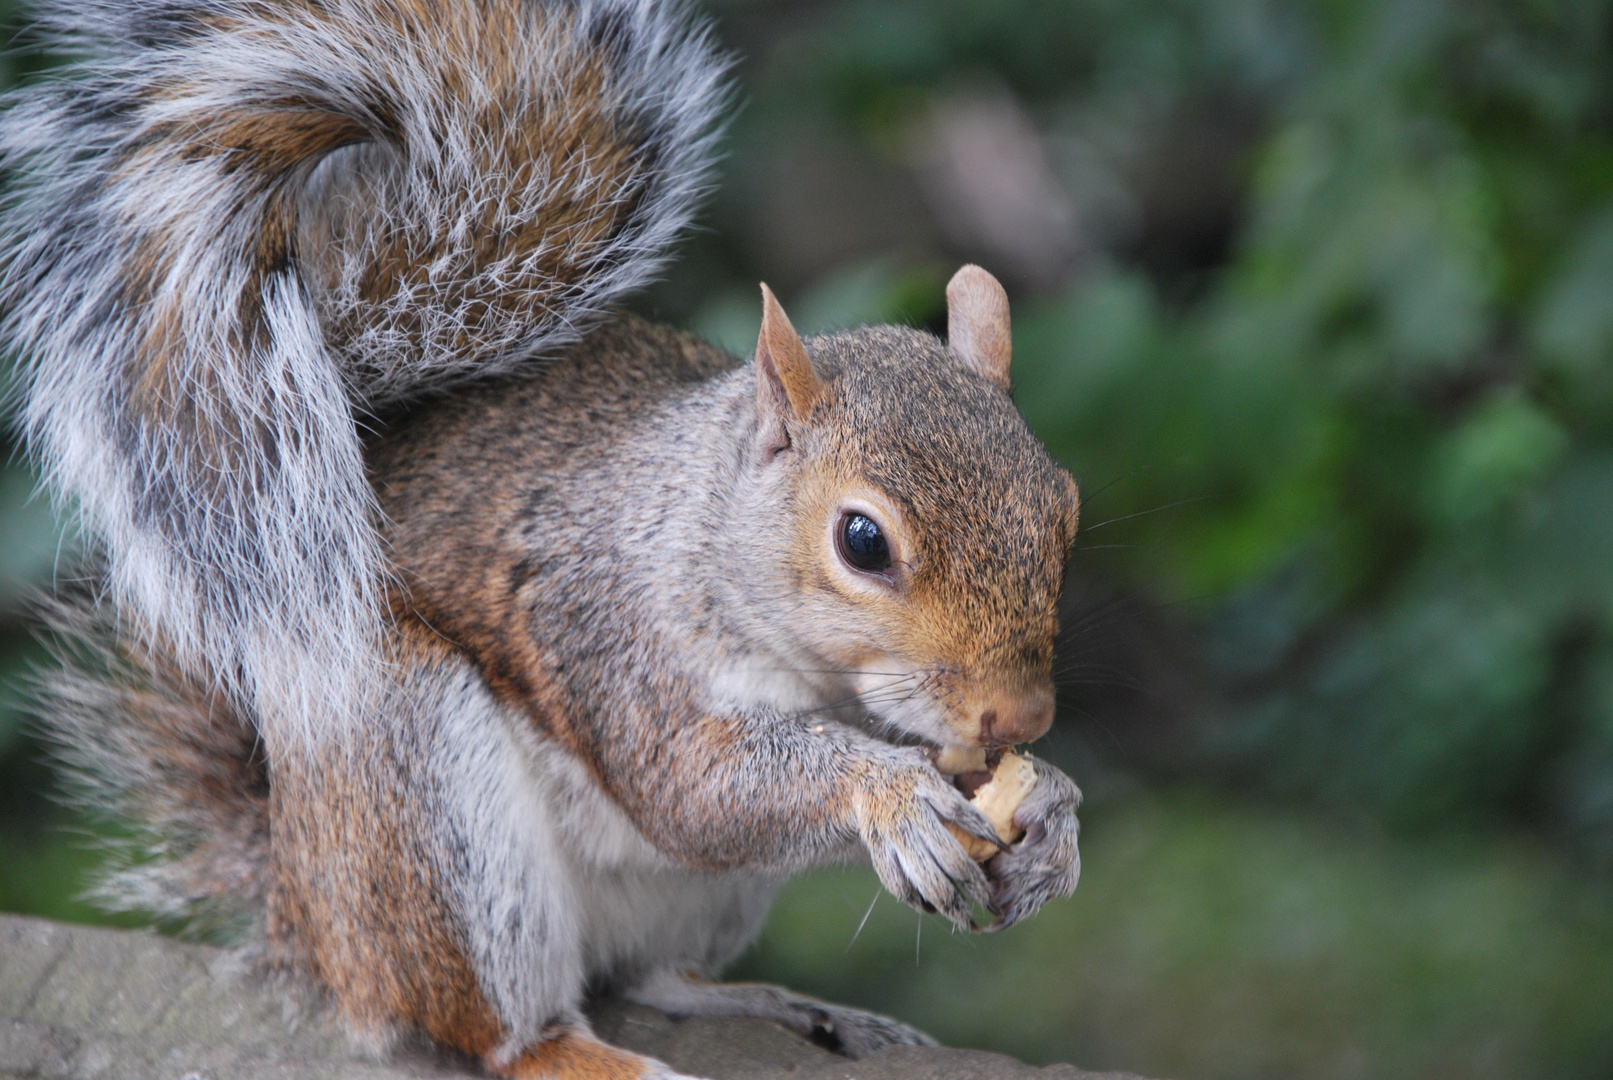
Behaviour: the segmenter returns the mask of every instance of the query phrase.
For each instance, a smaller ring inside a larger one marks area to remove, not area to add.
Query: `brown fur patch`
[[[303,964],[331,990],[344,1017],[358,1030],[385,1031],[398,1024],[415,1026],[438,1041],[475,1056],[487,1053],[503,1038],[499,1019],[484,996],[447,900],[448,888],[425,841],[436,832],[429,810],[411,801],[413,767],[405,747],[394,747],[378,731],[375,738],[346,749],[332,749],[273,772],[270,807],[272,830],[272,884],[268,908],[271,941],[282,959]],[[418,624],[401,628],[398,661],[416,667],[450,659],[453,651]]]
[[[491,1068],[495,1073],[518,1080],[639,1080],[654,1071],[655,1063],[648,1058],[606,1044],[587,1032],[574,1028],[568,1028],[547,1038],[525,1051],[512,1063]]]
[[[343,145],[369,137],[372,133],[351,117],[317,108],[313,103],[295,98],[271,103],[261,110],[219,114],[206,126],[185,131],[180,155],[197,160],[219,157],[226,171],[249,170],[279,181],[293,174],[298,167]]]
[[[556,626],[568,613],[534,609],[532,579],[543,570],[543,557],[589,538],[557,535],[535,546],[528,521],[534,502],[543,498],[546,478],[561,471],[575,446],[610,438],[657,396],[730,367],[734,358],[683,333],[624,317],[547,364],[540,377],[511,378],[433,406],[397,424],[371,446],[371,475],[389,527],[387,540],[402,588],[392,597],[396,614],[416,619],[472,657],[495,694],[526,711],[539,727],[589,763],[588,736],[574,727],[556,657],[543,645],[549,633],[535,633],[534,619]]]

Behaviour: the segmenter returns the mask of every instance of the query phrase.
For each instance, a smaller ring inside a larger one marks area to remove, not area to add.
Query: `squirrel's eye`
[[[888,544],[880,528],[873,520],[862,514],[850,513],[843,516],[839,534],[840,553],[847,563],[859,570],[871,573],[881,573],[889,569],[892,562]]]

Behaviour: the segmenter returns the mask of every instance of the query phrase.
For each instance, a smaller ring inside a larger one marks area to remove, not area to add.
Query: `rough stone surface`
[[[322,1008],[260,978],[230,952],[146,934],[66,925],[28,918],[0,915],[0,1079],[63,1080],[396,1080],[476,1075],[469,1062],[417,1049],[380,1059],[356,1054]],[[858,1062],[833,1055],[771,1023],[747,1020],[672,1019],[651,1009],[611,1001],[595,1011],[596,1031],[614,1043],[660,1058],[683,1073],[720,1080],[1126,1080],[1121,1073],[1093,1074],[1065,1064],[1038,1069],[1002,1056],[974,1051],[892,1048]]]

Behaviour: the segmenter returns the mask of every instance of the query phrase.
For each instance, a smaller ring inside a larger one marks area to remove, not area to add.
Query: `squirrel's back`
[[[112,591],[179,654],[234,681],[261,714],[269,745],[303,745],[320,730],[362,716],[382,606],[378,583],[384,571],[356,419],[465,378],[510,370],[579,336],[612,301],[650,276],[688,220],[708,170],[714,121],[723,101],[722,60],[677,5],[645,0],[488,0],[481,2],[350,0],[97,0],[54,4],[40,20],[51,40],[85,58],[12,96],[0,128],[0,163],[17,174],[0,216],[3,342],[26,357],[20,423],[55,492],[76,503],[106,551]]]

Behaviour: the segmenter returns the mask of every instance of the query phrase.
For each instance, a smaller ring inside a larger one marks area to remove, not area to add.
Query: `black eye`
[[[839,537],[841,553],[846,562],[857,569],[872,573],[881,573],[890,568],[892,560],[886,539],[877,524],[867,516],[851,513],[842,518]]]

